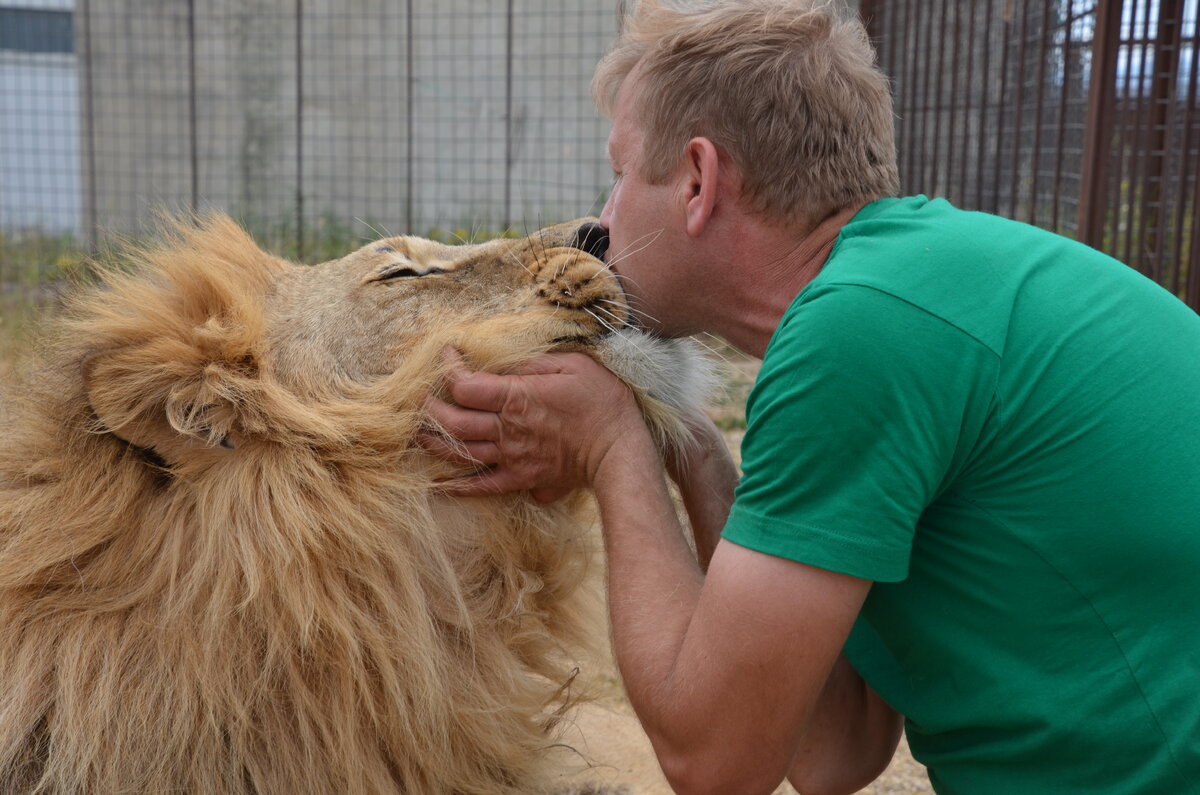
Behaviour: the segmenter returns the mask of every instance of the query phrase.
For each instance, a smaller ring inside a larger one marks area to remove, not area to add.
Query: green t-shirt
[[[1200,793],[1200,317],[1153,282],[1103,254],[1043,230],[919,197],[878,201],[861,210],[843,230],[821,274],[793,301],[772,339],[747,407],[748,427],[742,450],[744,475],[723,537],[742,546],[875,581],[845,653],[866,681],[906,718],[909,743],[939,792],[977,795],[1027,793]]]

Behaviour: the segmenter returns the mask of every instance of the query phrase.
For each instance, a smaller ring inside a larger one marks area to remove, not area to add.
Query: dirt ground
[[[669,795],[672,791],[659,770],[648,740],[627,703],[620,694],[619,685],[613,684],[611,693],[582,708],[563,740],[582,756],[593,765],[564,778],[564,792],[582,795]],[[929,795],[933,793],[923,766],[912,759],[903,740],[892,762],[882,776],[860,792],[865,795],[883,795],[887,793],[907,793]],[[795,790],[785,783],[776,791],[776,795],[795,795]]]

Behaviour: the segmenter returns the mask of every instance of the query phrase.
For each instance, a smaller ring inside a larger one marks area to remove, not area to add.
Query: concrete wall
[[[152,220],[155,208],[220,207],[263,229],[292,234],[302,217],[306,236],[320,235],[325,224],[348,226],[360,237],[373,235],[367,225],[393,233],[528,226],[599,211],[611,179],[604,148],[608,126],[591,104],[589,85],[593,67],[617,33],[616,0],[411,0],[378,0],[197,0],[189,6],[188,0],[91,0],[76,11],[85,227],[94,220],[107,233],[136,230]]]
[[[123,230],[145,224],[155,206],[186,207],[195,195],[202,206],[220,206],[255,222],[293,224],[301,200],[305,224],[370,222],[393,233],[457,227],[497,229],[510,221],[532,225],[596,210],[610,179],[604,148],[608,125],[593,109],[587,87],[593,66],[616,34],[615,12],[591,0],[515,0],[510,55],[507,4],[488,0],[414,0],[411,27],[405,4],[391,0],[304,0],[297,30],[297,0],[207,0],[195,3],[194,20],[183,0],[92,0],[88,15],[79,14],[77,44],[81,66],[91,63],[90,132],[96,221],[106,230]],[[87,108],[88,86],[81,80],[81,108]]]

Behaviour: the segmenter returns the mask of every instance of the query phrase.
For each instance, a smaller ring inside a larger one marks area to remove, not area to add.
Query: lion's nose
[[[609,238],[607,230],[599,224],[594,222],[588,222],[577,229],[574,238],[569,242],[570,246],[581,250],[598,259],[604,261],[609,243]]]

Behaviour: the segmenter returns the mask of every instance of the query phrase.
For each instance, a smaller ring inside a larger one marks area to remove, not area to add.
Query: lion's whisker
[[[362,238],[367,240],[388,238],[393,236],[391,233],[381,226],[378,228],[361,218],[356,216],[353,220],[358,223],[368,228],[375,236],[375,238],[371,238],[364,236]]]
[[[654,243],[663,233],[666,229],[660,229],[653,232],[649,232],[637,238],[633,241],[621,252],[608,257],[606,261],[610,265],[614,265],[619,264],[622,260],[640,252]]]
[[[611,299],[601,298],[597,300],[611,304],[627,311],[634,317],[640,320],[644,320],[654,324],[658,324],[658,319],[645,311],[634,307],[626,303],[618,302]]]
[[[513,251],[509,250],[505,252],[505,256],[509,258],[522,268],[532,275],[536,275],[536,273],[530,266],[524,263]]]
[[[615,332],[619,329],[603,317],[599,312],[608,312],[601,308],[585,307],[585,312],[599,323],[603,329],[609,332]],[[614,321],[617,320],[614,315]]]

